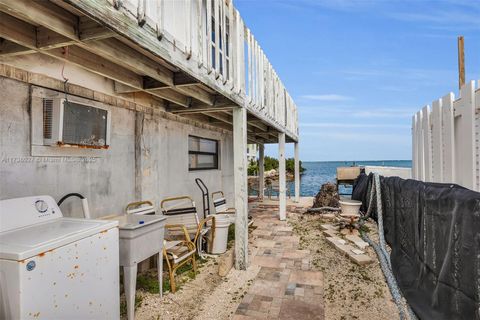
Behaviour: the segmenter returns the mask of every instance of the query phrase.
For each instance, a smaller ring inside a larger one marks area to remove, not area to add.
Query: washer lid
[[[118,225],[117,221],[88,220],[84,219],[66,218],[57,218],[57,219],[42,223],[6,232],[0,233],[0,259],[6,259],[19,261],[53,250],[57,248],[112,228]]]

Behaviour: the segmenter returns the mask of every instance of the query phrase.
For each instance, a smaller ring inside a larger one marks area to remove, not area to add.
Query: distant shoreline
[[[313,163],[315,162],[328,163],[353,162],[359,163],[368,162],[410,162],[413,160],[409,159],[406,160],[400,159],[401,160],[395,159],[391,160],[302,160],[302,163]]]

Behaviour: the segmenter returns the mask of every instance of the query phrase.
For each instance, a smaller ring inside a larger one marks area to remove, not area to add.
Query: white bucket
[[[215,237],[211,248],[210,249],[210,254],[221,254],[225,252],[227,248],[228,234],[229,227],[231,223],[231,216],[224,214],[216,214],[215,217]]]

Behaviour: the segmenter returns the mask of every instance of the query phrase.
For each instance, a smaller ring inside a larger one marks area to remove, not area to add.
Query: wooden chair
[[[161,208],[162,212],[167,218],[167,223],[165,227],[164,258],[166,261],[169,273],[171,288],[172,293],[176,291],[175,278],[176,270],[191,261],[195,276],[197,272],[196,257],[197,252],[201,258],[203,255],[201,244],[205,239],[208,245],[212,245],[215,234],[215,220],[214,216],[209,216],[201,221],[198,216],[194,201],[189,196],[180,196],[182,197],[167,198],[161,201]]]

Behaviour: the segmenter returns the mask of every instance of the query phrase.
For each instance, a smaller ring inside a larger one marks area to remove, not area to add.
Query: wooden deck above
[[[8,64],[13,57],[34,53],[40,53],[71,64],[115,81],[115,91],[119,94],[141,96],[163,106],[166,111],[232,131],[232,108],[245,107],[248,111],[248,141],[255,143],[278,143],[278,133],[285,132],[288,142],[298,141],[297,108],[272,66],[230,0],[158,0],[154,1],[138,0],[52,0],[48,1],[10,0],[0,0],[0,62]]]

